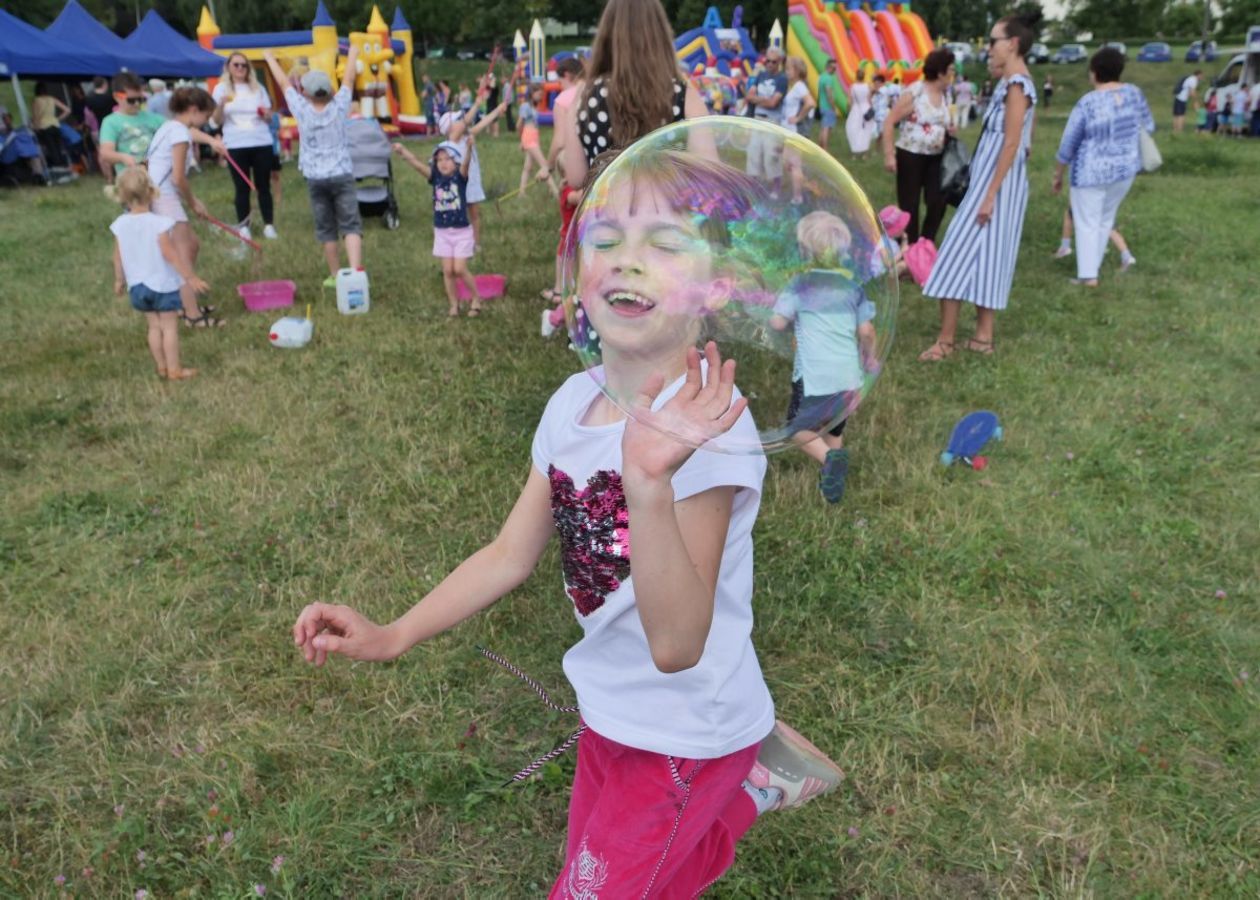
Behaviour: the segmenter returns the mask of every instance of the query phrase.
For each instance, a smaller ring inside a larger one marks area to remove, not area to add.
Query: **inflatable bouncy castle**
[[[411,28],[400,9],[396,9],[392,25],[386,26],[378,8],[373,5],[367,30],[348,34],[345,40],[339,39],[336,27],[323,2],[319,0],[310,30],[250,34],[222,34],[208,8],[203,7],[197,33],[201,46],[222,56],[240,53],[256,65],[262,62],[264,52],[270,50],[287,71],[298,65],[327,72],[336,87],[343,78],[354,79],[357,112],[364,117],[380,119],[391,123],[390,130],[424,131],[424,124],[414,80],[412,63],[413,45]],[[356,73],[344,73],[344,57],[351,43],[359,45],[360,54]],[[264,67],[257,70],[261,81],[264,76],[278,108],[283,105],[282,99]]]

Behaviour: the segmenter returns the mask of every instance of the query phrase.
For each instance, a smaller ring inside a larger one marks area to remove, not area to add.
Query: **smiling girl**
[[[752,642],[752,538],[766,464],[763,455],[738,456],[694,449],[665,435],[666,430],[701,442],[730,433],[756,441],[756,427],[735,385],[735,363],[721,360],[714,343],[697,352],[700,313],[726,302],[738,277],[723,264],[728,224],[748,216],[763,189],[738,171],[683,151],[665,151],[604,173],[573,226],[580,231],[575,292],[586,319],[597,331],[603,366],[571,376],[550,399],[533,440],[531,465],[523,490],[497,537],[454,570],[437,588],[389,626],[376,625],[351,608],[315,602],[302,610],[292,634],[309,662],[322,665],[330,652],[367,660],[389,660],[491,605],[528,578],[553,534],[561,540],[564,593],[584,634],[564,655],[564,670],[576,693],[582,721],[565,859],[551,897],[592,896],[603,886],[609,896],[696,896],[733,864],[735,844],[763,811],[796,806],[837,786],[843,774],[819,751],[776,719]],[[618,397],[635,397],[631,417],[600,386]]]

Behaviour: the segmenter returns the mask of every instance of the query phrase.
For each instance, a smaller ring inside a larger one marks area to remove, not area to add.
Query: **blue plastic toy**
[[[987,458],[978,454],[990,439],[1001,440],[1003,436],[1003,430],[995,413],[988,411],[976,411],[968,414],[961,419],[954,428],[947,449],[940,455],[940,460],[943,465],[949,466],[956,460],[961,460],[975,470],[983,470],[987,465]]]

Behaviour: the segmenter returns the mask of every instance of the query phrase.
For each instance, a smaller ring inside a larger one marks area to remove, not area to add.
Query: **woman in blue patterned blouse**
[[[1071,113],[1059,147],[1053,189],[1057,193],[1062,189],[1064,170],[1070,167],[1070,203],[1076,230],[1077,283],[1096,288],[1102,259],[1120,205],[1140,168],[1139,134],[1141,130],[1154,131],[1154,120],[1144,95],[1136,86],[1120,82],[1126,58],[1117,48],[1104,47],[1091,56],[1088,75],[1095,89],[1079,100]]]

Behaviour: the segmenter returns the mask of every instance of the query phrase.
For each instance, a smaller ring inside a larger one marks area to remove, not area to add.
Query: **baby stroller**
[[[393,189],[391,154],[391,144],[379,123],[373,118],[350,119],[348,126],[348,137],[354,176],[357,184],[357,198],[361,216],[382,216],[385,226],[391,230],[398,229],[400,222],[398,208]]]

